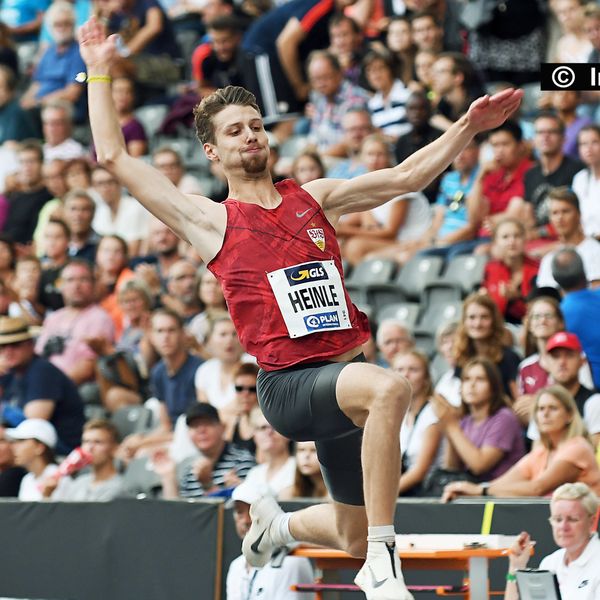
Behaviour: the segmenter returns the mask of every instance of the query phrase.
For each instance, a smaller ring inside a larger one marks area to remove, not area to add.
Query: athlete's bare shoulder
[[[309,182],[301,186],[308,193],[323,207],[324,206],[329,195],[343,180],[327,178],[321,178]]]
[[[184,210],[180,222],[182,226],[185,236],[200,255],[206,264],[215,257],[223,245],[227,223],[227,212],[224,205],[204,196],[193,194],[185,194],[189,204]]]

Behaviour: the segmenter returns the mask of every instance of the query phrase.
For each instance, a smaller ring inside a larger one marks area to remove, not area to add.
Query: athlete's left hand
[[[512,115],[518,108],[523,96],[523,90],[510,88],[497,93],[492,96],[487,95],[479,98],[472,103],[466,115],[470,126],[477,131],[483,131],[497,127]]]

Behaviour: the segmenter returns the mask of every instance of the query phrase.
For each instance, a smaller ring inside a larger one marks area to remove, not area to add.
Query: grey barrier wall
[[[0,596],[49,600],[213,600],[218,590],[217,576],[220,572],[220,522],[223,514],[222,503],[196,503],[143,500],[120,500],[108,503],[34,503],[0,502]]]
[[[184,502],[152,500],[119,500],[109,503],[22,503],[14,501],[0,501],[0,597],[51,600],[218,600],[224,597],[224,581],[229,564],[240,552],[240,541],[235,534],[232,511],[217,501]],[[433,502],[399,501],[396,513],[396,525],[398,533],[480,533],[485,503],[473,500],[444,505]],[[531,562],[536,567],[541,558],[555,549],[547,521],[548,509],[546,500],[515,502],[499,501],[495,503],[490,533],[516,534],[526,528],[537,541],[536,555]],[[427,572],[407,573],[408,583],[460,583],[461,574]],[[506,560],[495,560],[491,569],[492,589],[502,589]],[[340,581],[350,581],[353,573],[341,572]],[[342,600],[357,600],[359,595],[341,595]],[[419,594],[419,600],[428,600],[428,596]],[[302,507],[299,502],[287,508]]]

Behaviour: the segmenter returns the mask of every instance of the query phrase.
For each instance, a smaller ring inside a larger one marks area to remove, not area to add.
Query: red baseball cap
[[[546,347],[546,351],[550,352],[552,350],[558,348],[564,348],[579,352],[582,352],[582,347],[577,335],[565,331],[554,334],[548,341]]]

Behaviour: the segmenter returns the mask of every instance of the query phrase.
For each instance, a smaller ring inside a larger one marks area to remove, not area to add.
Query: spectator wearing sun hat
[[[28,325],[23,319],[16,317],[0,317],[0,360],[7,370],[0,377],[0,409],[3,419],[14,427],[25,419],[44,419],[50,421],[58,434],[58,439],[55,444],[58,454],[66,454],[79,445],[84,419],[82,402],[75,384],[61,371],[47,360],[35,354],[33,335]]]
[[[54,460],[54,453],[58,440],[57,432],[51,423],[43,419],[31,418],[23,421],[16,427],[5,431],[5,437],[13,442],[12,446],[15,458],[15,464],[24,468],[28,471],[21,481],[18,498],[24,501],[38,501],[43,499],[41,487],[45,480],[55,474],[58,468]]]
[[[264,567],[259,569],[249,566],[242,554],[233,560],[229,567],[226,582],[226,600],[253,600],[266,599],[289,600],[310,600],[313,594],[290,591],[291,584],[314,583],[314,573],[309,560],[305,558],[286,556],[285,549],[277,549],[274,554],[272,560]],[[237,534],[242,540],[247,533],[251,523],[249,511],[252,503],[259,498],[260,493],[257,487],[244,480],[232,493],[233,516]]]

